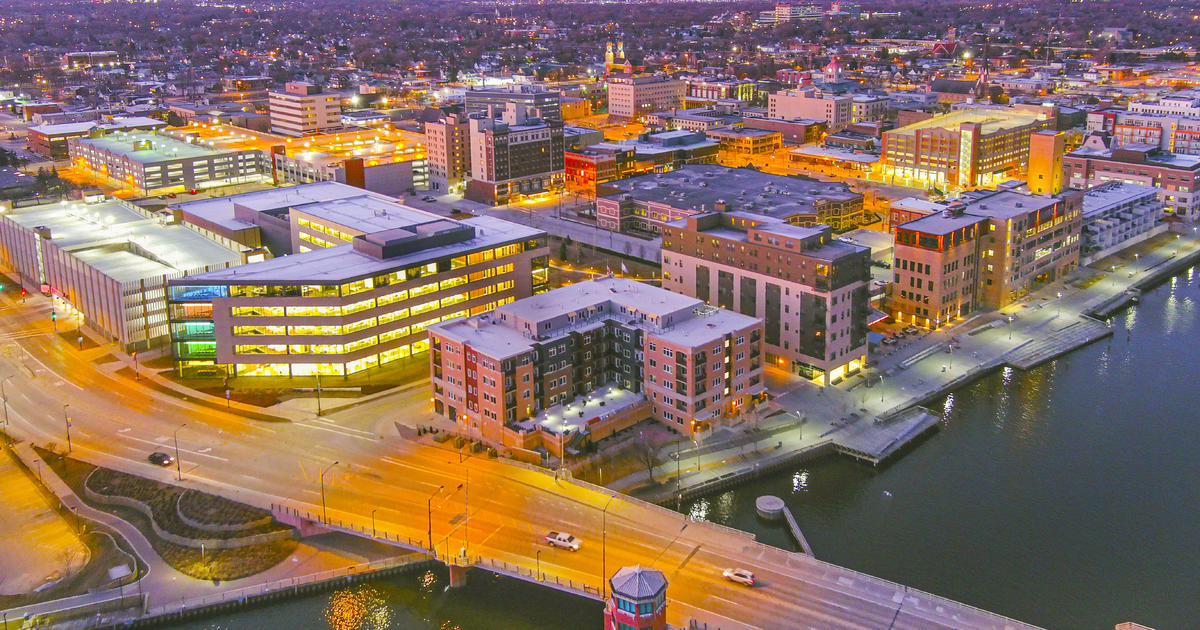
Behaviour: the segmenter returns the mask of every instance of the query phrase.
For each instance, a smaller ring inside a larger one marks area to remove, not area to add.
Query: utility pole
[[[175,460],[177,468],[177,480],[182,481],[181,470],[180,455],[178,439],[178,432],[188,424],[184,423],[177,428],[174,432]]]
[[[65,402],[63,405],[63,411],[66,433],[66,437],[68,448],[68,454],[72,453],[72,445],[70,433],[71,424],[69,416],[67,414],[67,410],[71,404]]]
[[[339,461],[335,461],[324,469],[321,473],[320,478],[322,509],[322,516],[324,524],[328,524],[325,490],[325,476],[330,469],[338,465]]]

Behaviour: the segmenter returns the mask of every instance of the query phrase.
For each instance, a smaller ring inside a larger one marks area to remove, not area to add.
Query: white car
[[[544,539],[549,546],[567,549],[574,551],[578,551],[581,541],[577,538],[567,533],[563,532],[549,531]]]
[[[740,568],[727,568],[722,573],[723,577],[731,581],[739,583],[748,586],[754,586],[755,582],[755,577],[752,571]]]

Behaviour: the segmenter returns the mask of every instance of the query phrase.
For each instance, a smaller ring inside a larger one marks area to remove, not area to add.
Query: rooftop
[[[384,203],[396,203],[392,198],[367,192],[360,188],[332,181],[326,181],[184,202],[170,205],[186,214],[195,216],[217,225],[231,229],[242,229],[253,225],[235,217],[234,204],[261,212],[355,197],[366,198]]]
[[[872,164],[879,161],[879,156],[871,154],[814,146],[807,146],[791,150],[790,153],[816,157],[822,157],[837,160],[861,163],[862,164]]]
[[[1046,119],[1045,114],[1025,109],[980,107],[962,109],[924,120],[887,132],[897,134],[909,134],[921,129],[941,129],[956,132],[962,123],[979,123],[983,134],[990,134],[1031,125]]]
[[[429,248],[389,258],[379,258],[357,251],[349,244],[275,258],[234,268],[197,275],[194,279],[213,284],[247,284],[254,283],[277,284],[301,283],[310,284],[338,284],[472,251],[516,241],[534,238],[544,234],[542,231],[491,217],[473,217],[456,222],[476,229],[474,237],[464,241]],[[436,217],[447,222],[453,221]]]
[[[237,265],[241,263],[241,253],[228,248],[183,225],[163,224],[159,218],[118,200],[107,200],[97,203],[59,203],[13,209],[5,212],[5,217],[27,229],[48,228],[54,245],[84,261],[102,273],[121,283],[159,276],[177,274],[224,264]]]
[[[652,315],[662,315],[702,304],[700,300],[630,279],[605,276],[567,286],[520,300],[497,308],[497,314],[507,313],[524,320],[541,321],[577,312],[590,306],[610,303]]]
[[[173,160],[225,155],[231,152],[182,141],[161,134],[137,131],[125,132],[118,131],[94,138],[78,138],[70,141],[90,145],[101,150],[127,158],[140,163],[152,163]]]
[[[93,129],[110,130],[117,130],[144,127],[162,127],[167,124],[161,120],[145,117],[129,117],[115,119],[108,121],[91,121],[71,123],[48,124],[30,128],[29,131],[51,136],[87,133]]]
[[[1200,155],[1189,155],[1169,152],[1159,149],[1157,145],[1129,143],[1115,147],[1103,148],[1084,145],[1066,155],[1073,157],[1077,157],[1107,159],[1127,163],[1143,163],[1132,159],[1124,159],[1114,153],[1125,151],[1135,151],[1144,154],[1144,164],[1180,169],[1196,171],[1200,170]]]
[[[842,201],[861,199],[861,195],[852,191],[843,183],[824,182],[772,174],[745,168],[731,168],[715,165],[688,165],[674,171],[643,175],[607,183],[620,191],[604,197],[619,200],[627,195],[637,201],[662,204],[676,208],[700,211],[713,210],[717,202],[724,201],[731,210],[745,211],[761,215],[784,217],[800,214],[816,214],[815,204],[821,200]]]
[[[1113,181],[1096,186],[1085,191],[1083,202],[1083,213],[1085,217],[1103,212],[1111,208],[1139,198],[1147,198],[1156,199],[1160,189],[1153,186]]]
[[[294,210],[317,217],[326,221],[366,234],[403,227],[429,223],[444,218],[430,212],[409,207],[377,194],[368,194],[364,192],[356,196],[291,205]]]

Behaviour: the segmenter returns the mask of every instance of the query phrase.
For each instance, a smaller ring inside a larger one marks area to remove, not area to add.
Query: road
[[[112,363],[106,347],[80,351],[51,332],[48,301],[30,298],[24,305],[6,294],[0,307],[0,378],[5,381],[12,431],[18,438],[65,448],[68,417],[73,456],[101,465],[170,482],[176,471],[159,469],[145,462],[149,451],[173,451],[177,434],[185,484],[265,507],[280,502],[316,513],[322,509],[322,476],[329,519],[418,541],[431,537],[439,555],[460,553],[501,561],[599,587],[602,575],[627,564],[651,565],[668,574],[670,623],[684,625],[691,617],[723,627],[794,628],[1020,628],[1024,625],[805,557],[753,542],[751,538],[647,504],[607,493],[479,455],[460,463],[459,453],[398,438],[382,438],[371,429],[378,417],[360,416],[355,423],[300,414],[291,422],[252,421],[220,408],[204,407],[149,388],[121,373],[101,368]],[[569,531],[585,541],[579,553],[548,549],[539,540],[550,527]],[[722,580],[720,570],[733,565],[755,570],[762,586],[750,589]],[[390,411],[383,402],[369,412],[386,416]]]

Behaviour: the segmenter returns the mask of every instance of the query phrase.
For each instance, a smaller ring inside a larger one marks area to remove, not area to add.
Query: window
[[[674,355],[673,349],[669,348],[664,348],[663,351],[663,356],[668,358],[672,358]]]

